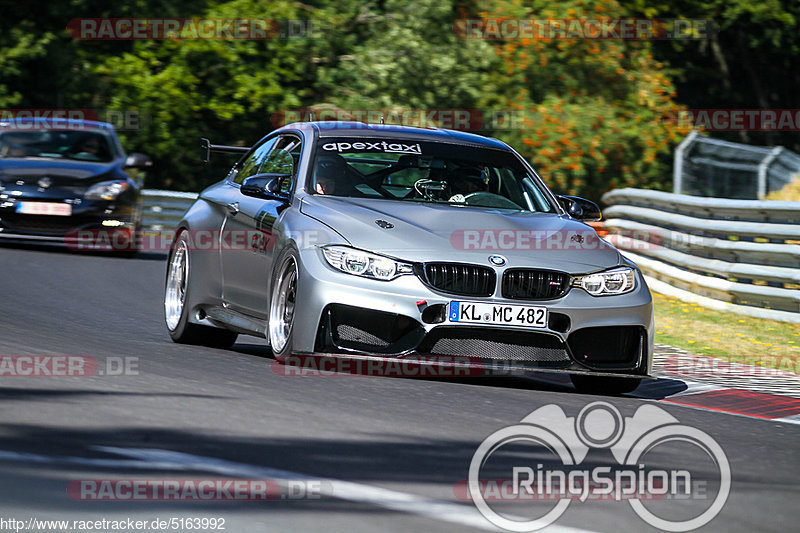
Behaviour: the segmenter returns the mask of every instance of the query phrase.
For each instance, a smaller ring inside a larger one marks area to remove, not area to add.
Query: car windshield
[[[34,131],[12,131],[0,132],[0,158],[33,158],[66,159],[95,162],[109,162],[113,160],[113,144],[105,133],[93,131],[81,131],[38,130]]]
[[[535,178],[511,151],[439,142],[423,142],[398,139],[336,138],[325,137],[318,142],[310,186],[313,193],[326,195],[447,204],[455,206],[485,207],[537,212],[555,212],[554,208]]]

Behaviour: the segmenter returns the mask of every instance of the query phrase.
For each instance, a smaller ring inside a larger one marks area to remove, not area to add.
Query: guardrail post
[[[769,166],[784,148],[780,146],[777,146],[758,164],[758,175],[757,196],[759,200],[763,200],[767,193],[767,174]]]
[[[676,194],[682,194],[683,155],[686,148],[695,138],[698,134],[697,130],[692,130],[682,142],[678,146],[675,151],[674,160],[673,191]]]

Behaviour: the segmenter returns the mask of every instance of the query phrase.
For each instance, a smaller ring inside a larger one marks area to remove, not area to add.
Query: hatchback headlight
[[[413,273],[412,265],[383,256],[344,246],[327,246],[322,249],[326,261],[333,267],[343,272],[353,275],[388,281],[400,276]]]
[[[623,294],[632,291],[635,287],[635,274],[634,269],[628,267],[624,267],[607,271],[590,274],[582,276],[578,276],[573,279],[573,286],[580,287],[594,296],[602,296]]]
[[[125,181],[106,181],[97,183],[89,187],[83,197],[88,200],[114,200],[123,192],[129,188],[129,184]]]

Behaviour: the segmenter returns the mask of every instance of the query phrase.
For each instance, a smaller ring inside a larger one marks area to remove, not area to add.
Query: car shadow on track
[[[0,400],[19,400],[32,401],[41,400],[45,401],[54,398],[72,398],[84,396],[122,396],[143,397],[186,398],[211,399],[226,399],[224,396],[199,394],[171,393],[134,392],[84,389],[80,390],[72,389],[68,390],[60,389],[42,389],[22,388],[0,387]]]
[[[661,400],[688,390],[688,385],[684,382],[678,379],[660,377],[650,380],[644,380],[637,389],[629,395],[643,399]]]
[[[0,450],[54,456],[92,456],[100,458],[122,457],[107,448],[142,448],[177,451],[201,457],[215,457],[244,464],[270,466],[297,472],[329,477],[347,476],[350,480],[425,483],[454,483],[465,474],[463,466],[468,465],[477,445],[474,439],[444,438],[420,440],[398,434],[382,434],[379,440],[363,434],[361,439],[275,437],[269,426],[251,427],[250,433],[258,429],[259,436],[231,435],[228,430],[207,428],[197,431],[159,427],[131,427],[122,418],[117,425],[101,428],[76,428],[63,425],[46,427],[24,424],[6,424],[0,440]]]
[[[241,354],[257,356],[257,357],[273,359],[272,350],[266,345],[262,338],[262,344],[256,344],[237,342],[230,350]]]
[[[63,245],[43,243],[33,243],[9,240],[9,241],[0,242],[0,251],[4,248],[32,251],[51,254],[58,254],[104,258],[131,259],[154,261],[161,261],[165,262],[167,258],[167,252],[139,252],[131,256],[126,255],[120,252],[115,252],[91,250],[75,250]]]

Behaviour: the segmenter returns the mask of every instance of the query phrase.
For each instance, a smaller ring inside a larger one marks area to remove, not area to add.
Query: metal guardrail
[[[199,195],[196,193],[183,192],[160,190],[152,190],[144,189],[142,193],[142,223],[143,229],[154,230],[173,229],[181,219],[183,215]]]
[[[782,147],[760,147],[714,139],[698,135],[698,131],[692,131],[677,147],[674,157],[673,191],[677,194],[686,193],[698,196],[755,199],[763,199],[768,193],[782,188],[798,176],[800,172],[800,156]]]
[[[759,222],[800,223],[800,202],[780,201],[743,200],[691,196],[657,191],[628,188],[612,190],[603,197],[609,199],[608,204],[621,204],[655,208],[689,216],[719,220],[726,220]]]
[[[638,265],[649,279],[659,280],[658,287],[671,287],[673,296],[712,301],[717,308],[725,308],[739,313],[800,323],[800,202],[774,202],[705,198],[638,189],[618,189],[605,194],[602,201],[609,206],[604,210],[605,224],[609,240]]]

